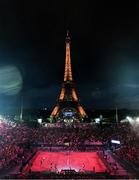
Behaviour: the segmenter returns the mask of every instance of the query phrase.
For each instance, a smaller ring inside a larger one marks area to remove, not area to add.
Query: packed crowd
[[[1,121],[0,126],[0,170],[7,169],[8,169],[17,165],[23,164],[31,155],[33,151],[33,149],[29,146],[28,141],[30,132],[30,128],[24,125],[10,123],[6,123]]]
[[[132,163],[137,167],[139,167],[139,137],[138,137],[136,132],[129,126],[124,127],[124,128],[119,127],[118,133],[115,134],[115,137],[118,137],[119,139],[122,143],[121,149],[120,147],[119,149],[114,151],[118,156],[127,161]]]
[[[111,175],[107,173],[97,173],[99,174],[95,173],[96,174],[90,173],[72,173],[74,172],[68,173],[64,173],[66,174],[60,173],[54,173],[50,172],[50,173],[33,172],[32,173],[25,175],[26,174],[21,174],[17,176],[14,175],[9,177],[8,175],[6,178],[7,179],[11,178],[14,179],[111,179],[116,178],[116,177]],[[118,176],[117,177],[117,179],[119,179],[122,177]],[[127,178],[126,176],[125,178]]]
[[[12,167],[17,165],[25,163],[30,157],[36,149],[36,145],[39,143],[41,144],[62,145],[68,142],[71,146],[76,148],[79,145],[96,144],[100,144],[100,143],[104,144],[110,142],[111,139],[116,139],[121,142],[121,146],[118,150],[114,148],[114,151],[119,157],[135,164],[135,165],[139,165],[139,149],[138,138],[134,132],[128,124],[121,124],[117,126],[106,127],[104,128],[96,127],[92,126],[88,127],[88,125],[81,128],[75,126],[70,128],[54,128],[56,127],[50,128],[41,127],[37,128],[32,128],[23,123],[19,124],[9,124],[1,121],[0,126],[0,170],[5,169],[8,167]]]
[[[101,131],[101,140],[106,143],[108,142],[110,146],[114,153],[120,157],[121,159],[129,162],[133,164],[137,167],[139,166],[139,138],[138,134],[129,123],[124,123],[126,124],[121,124],[117,126],[113,126],[110,128],[106,128]],[[118,146],[109,142],[111,142],[111,140],[116,140],[120,141],[120,146]],[[115,148],[118,147],[120,148]]]

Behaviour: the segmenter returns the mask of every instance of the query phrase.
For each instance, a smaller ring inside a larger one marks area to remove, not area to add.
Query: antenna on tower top
[[[67,37],[69,37],[69,30],[67,30]]]
[[[67,42],[70,42],[69,30],[67,30],[67,34],[66,39]]]

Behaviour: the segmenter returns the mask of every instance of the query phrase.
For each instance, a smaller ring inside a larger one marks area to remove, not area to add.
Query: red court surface
[[[95,152],[53,152],[39,151],[32,160],[32,164],[30,168],[32,172],[33,171],[45,171],[60,172],[62,169],[67,170],[73,169],[74,170],[77,172],[93,171],[98,172],[104,172],[106,169],[105,165],[99,157],[99,155]]]

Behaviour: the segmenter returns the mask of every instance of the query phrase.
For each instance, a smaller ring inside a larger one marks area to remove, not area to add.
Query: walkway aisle
[[[125,168],[121,166],[123,165],[120,165],[116,159],[114,159],[110,151],[105,151],[105,154],[107,158],[106,161],[107,161],[109,165],[111,170],[111,174],[114,175],[124,175],[125,176],[130,174],[125,170],[127,169],[123,169]]]

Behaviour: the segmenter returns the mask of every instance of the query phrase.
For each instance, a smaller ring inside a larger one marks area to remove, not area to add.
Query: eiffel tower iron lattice
[[[66,53],[65,64],[64,81],[62,84],[62,86],[59,98],[58,97],[58,101],[51,114],[51,117],[54,118],[64,119],[64,118],[68,119],[72,119],[80,121],[82,119],[86,117],[87,117],[87,115],[83,108],[80,104],[79,98],[77,94],[77,92],[75,86],[73,82],[73,79],[71,65],[70,47],[70,42],[71,42],[68,30],[67,32],[66,41]]]

